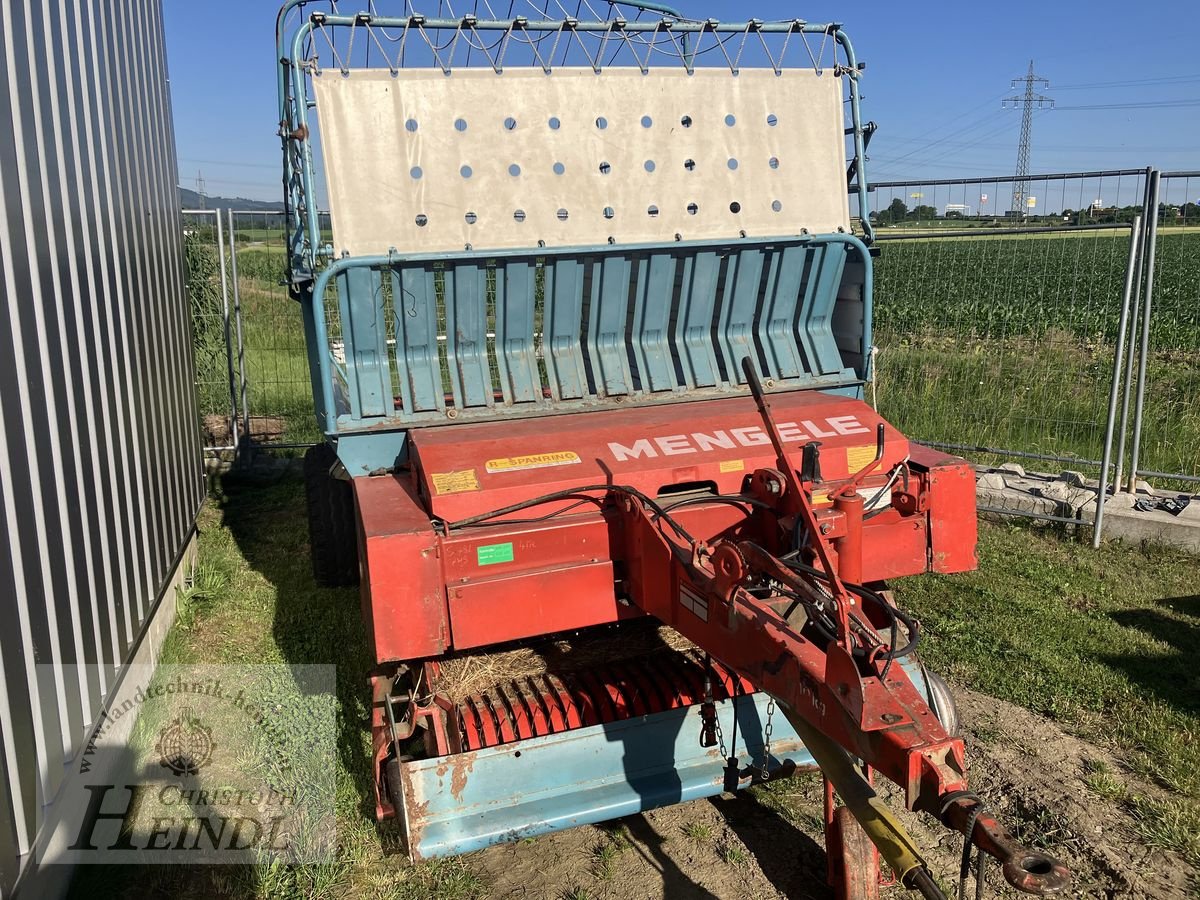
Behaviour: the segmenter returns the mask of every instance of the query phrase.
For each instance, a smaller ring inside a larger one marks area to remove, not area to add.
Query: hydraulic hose
[[[879,798],[873,788],[860,773],[846,751],[787,706],[779,703],[781,709],[827,778],[901,883],[911,889],[919,890],[928,897],[926,890],[931,883],[925,863],[911,838],[895,815]]]

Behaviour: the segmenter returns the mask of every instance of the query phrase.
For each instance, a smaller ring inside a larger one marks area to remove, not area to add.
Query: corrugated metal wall
[[[0,875],[10,885],[20,856],[26,853],[117,670],[129,654],[191,534],[203,492],[176,182],[176,163],[159,0],[2,0],[0,10],[0,299],[6,324],[0,339],[0,539],[10,552],[0,554],[0,727],[4,776],[0,790]],[[93,675],[60,676],[37,665],[101,663]]]

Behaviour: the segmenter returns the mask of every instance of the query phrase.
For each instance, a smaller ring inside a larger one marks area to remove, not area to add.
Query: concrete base
[[[1019,465],[1007,464],[998,468],[977,468],[977,498],[980,507],[1016,515],[1052,516],[1086,525],[1094,523],[1097,507],[1098,481],[1073,471],[1065,471],[1057,475],[1027,472]],[[1135,494],[1119,493],[1110,495],[1105,502],[1101,527],[1103,539],[1169,546],[1200,554],[1200,494],[1190,495],[1172,491],[1156,491],[1146,482],[1138,481]],[[1134,505],[1141,500],[1173,499],[1189,496],[1190,504],[1177,515],[1163,510],[1137,510]]]

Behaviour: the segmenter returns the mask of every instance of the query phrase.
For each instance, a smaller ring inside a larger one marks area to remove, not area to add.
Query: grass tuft
[[[1194,866],[1200,865],[1200,810],[1195,803],[1175,798],[1151,798],[1133,794],[1128,800],[1127,806],[1134,818],[1136,830],[1147,845],[1178,852]]]
[[[718,847],[718,854],[722,861],[727,864],[733,866],[740,866],[746,864],[749,860],[749,854],[741,847],[735,844],[728,842],[722,842]]]

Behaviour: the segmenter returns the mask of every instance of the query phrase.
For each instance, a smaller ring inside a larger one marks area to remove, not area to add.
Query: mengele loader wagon
[[[289,1],[278,16],[277,47],[291,293],[301,305],[318,419],[327,439],[305,458],[314,574],[325,584],[358,583],[374,667],[372,726],[378,816],[397,819],[412,859],[454,854],[820,769],[825,779],[828,877],[840,897],[876,897],[880,855],[903,885],[928,897],[943,896],[912,841],[870,785],[876,775],[898,784],[908,805],[958,832],[1018,890],[1043,895],[1067,889],[1070,875],[1058,860],[1017,843],[969,788],[965,753],[948,688],[916,660],[920,624],[893,603],[886,582],[912,573],[966,571],[976,566],[974,478],[968,463],[910,442],[863,401],[871,370],[872,254],[857,57],[841,26],[793,20],[691,21],[656,3],[473,5],[346,12],[343,4]]]

